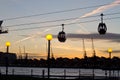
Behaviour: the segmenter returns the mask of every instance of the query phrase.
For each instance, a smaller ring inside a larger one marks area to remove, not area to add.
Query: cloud
[[[120,0],[115,0],[115,1],[109,4],[102,6],[98,7],[98,8],[93,10],[90,12],[86,13],[74,20],[70,22],[66,23],[66,24],[70,23],[74,23],[78,21],[82,18],[94,15],[95,14],[100,13],[104,11],[114,7],[120,5]],[[91,33],[85,28],[84,27],[82,24],[79,24],[79,25],[81,29],[80,28],[81,32],[83,31],[84,33],[88,32],[86,33]]]
[[[120,53],[120,50],[113,50],[112,53]],[[102,52],[109,53],[107,52],[109,51],[105,50]]]
[[[97,33],[85,34],[80,34],[68,33],[67,35],[67,39],[71,39],[75,40],[82,39],[89,39],[93,38],[94,39],[107,40],[114,42],[120,42],[120,34],[114,33],[106,33],[105,35],[101,35]],[[57,35],[53,35],[54,38],[57,38]]]
[[[86,17],[99,13],[111,8],[119,5],[120,4],[120,0],[117,0],[115,1],[110,4],[102,6],[90,12],[83,15],[82,17]]]
[[[53,48],[64,49],[65,50],[69,50],[74,51],[72,50],[77,51],[83,51],[81,49],[77,47],[73,47],[69,45],[65,46],[58,45],[60,46],[56,45],[54,46],[53,47]]]
[[[49,31],[57,27],[52,27],[54,28],[48,28],[41,32],[37,32],[36,34],[30,35],[20,35],[26,37],[22,39],[15,42],[15,44],[22,42],[27,40],[32,39],[39,36],[43,36],[44,33]]]

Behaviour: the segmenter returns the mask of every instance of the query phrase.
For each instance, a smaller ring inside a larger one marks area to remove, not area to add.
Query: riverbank
[[[111,77],[112,78],[106,78],[94,79],[91,77],[92,78],[88,77],[81,78],[75,79],[55,79],[57,78],[53,79],[41,78],[33,76],[29,76],[21,75],[7,75],[9,76],[4,75],[0,75],[0,80],[119,80],[119,78],[115,78]]]

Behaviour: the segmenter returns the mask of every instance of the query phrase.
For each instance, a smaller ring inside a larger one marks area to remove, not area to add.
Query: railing
[[[78,69],[74,71],[73,70],[71,71],[67,69],[61,69],[58,71],[50,70],[50,78],[54,78],[69,79],[74,79],[79,78],[77,79],[85,78],[89,78],[87,79],[93,78],[93,75],[94,74],[95,74],[94,77],[95,79],[99,79],[102,78],[107,79],[111,77],[112,78],[120,78],[119,75],[119,69],[118,71],[114,71],[112,72],[112,76],[109,76],[109,71],[102,71],[102,73],[97,73],[99,72],[94,73],[92,73],[92,69],[90,74],[88,71],[88,73],[84,73],[80,70],[82,69]],[[46,68],[38,70],[40,69],[38,68],[39,69],[33,68],[35,69],[29,68],[11,69],[9,67],[8,71],[8,75],[19,75],[30,76],[43,78],[47,78],[47,69]],[[5,68],[1,68],[3,69],[0,69],[0,73],[3,75],[7,74],[5,72]],[[95,75],[97,74],[105,74],[101,76],[100,76]]]

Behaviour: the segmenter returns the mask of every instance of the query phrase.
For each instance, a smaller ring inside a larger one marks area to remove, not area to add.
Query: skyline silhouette
[[[8,34],[0,34],[1,39],[0,42],[1,43],[0,47],[0,51],[5,52],[6,52],[6,49],[5,42],[9,41],[11,44],[10,48],[10,52],[15,53],[17,53],[17,55],[21,55],[19,54],[24,53],[24,49],[21,49],[21,52],[20,52],[19,47],[21,47],[25,46],[26,48],[26,53],[31,56],[39,56],[43,57],[47,56],[47,52],[46,48],[47,44],[47,40],[45,38],[46,34],[48,34],[48,33],[53,35],[53,40],[51,41],[53,52],[56,58],[57,57],[65,57],[72,58],[77,57],[82,58],[84,53],[82,39],[84,39],[86,50],[87,56],[92,56],[92,49],[91,38],[95,39],[94,40],[94,44],[97,57],[98,56],[103,56],[108,57],[108,53],[106,49],[111,48],[113,49],[112,56],[115,56],[120,57],[120,43],[119,45],[120,39],[120,34],[119,29],[120,31],[119,23],[120,17],[119,19],[120,13],[119,9],[120,11],[119,3],[120,5],[120,0],[115,0],[103,1],[105,0],[100,1],[96,0],[92,1],[86,0],[85,2],[83,1],[71,1],[73,0],[67,1],[55,1],[55,0],[51,2],[49,1],[32,1],[26,2],[28,1],[22,1],[12,0],[10,1],[6,0],[4,1],[0,1],[1,7],[3,8],[0,8],[1,12],[0,14],[1,18],[0,19],[3,20],[2,26],[3,30],[8,30]],[[105,35],[99,35],[98,31],[97,31],[99,23],[101,22],[101,18],[100,14],[103,13],[103,22],[106,24],[107,30]],[[64,24],[64,31],[66,34],[66,42],[64,43],[60,43],[57,38],[58,34],[61,30],[61,25]]]

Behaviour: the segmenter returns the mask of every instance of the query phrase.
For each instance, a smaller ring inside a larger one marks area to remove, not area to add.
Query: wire
[[[78,18],[80,17],[75,17],[71,18],[63,19],[52,20],[40,22],[27,23],[21,24],[19,24],[7,26],[4,27],[13,27],[17,26],[30,25],[37,24],[48,23],[53,22],[64,21],[77,19],[89,18],[101,16],[99,15],[95,15],[97,16],[92,16],[84,17]],[[106,14],[103,16],[113,15],[120,14],[120,12],[116,12],[118,13],[112,13]]]
[[[9,30],[12,31],[18,31],[25,30],[36,29],[40,28],[53,27],[57,27],[62,25],[49,25],[51,26],[47,26],[37,27],[27,28],[17,29]],[[97,20],[92,20],[80,22],[76,22],[65,24],[66,25],[78,24],[83,23],[94,22],[99,21],[99,19]],[[111,18],[107,18],[103,20],[106,20],[116,19],[120,18],[120,17],[113,17]]]
[[[65,10],[57,11],[45,13],[37,14],[30,15],[26,16],[16,17],[3,19],[1,19],[5,21],[8,20],[13,20],[25,18],[33,17],[40,16],[53,14],[66,12],[77,11],[78,10],[92,8],[102,6],[107,5],[109,4],[104,4],[102,5],[98,5],[85,7],[81,8],[77,8]],[[112,3],[115,4],[119,4],[117,3]]]
[[[61,26],[59,25],[49,25],[51,26],[46,26],[38,27],[26,28],[18,29],[8,30],[11,31],[16,31],[27,30],[40,28],[52,27]]]
[[[3,26],[6,27],[13,27],[17,26],[30,25],[36,24],[47,23],[53,22],[64,21],[71,20],[78,19],[78,17],[74,17],[72,18],[62,19],[52,20],[48,21],[38,22],[29,23],[19,24],[7,26]],[[96,16],[88,16],[91,17],[98,17]],[[83,18],[87,18],[89,17],[85,17]],[[82,19],[81,17],[80,19]]]

